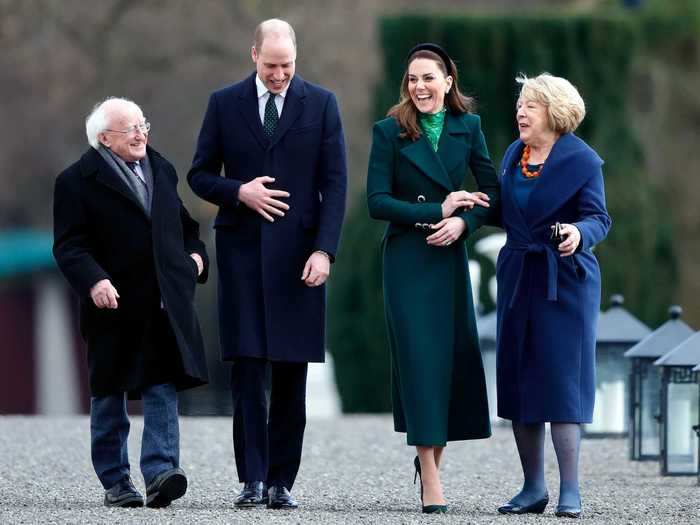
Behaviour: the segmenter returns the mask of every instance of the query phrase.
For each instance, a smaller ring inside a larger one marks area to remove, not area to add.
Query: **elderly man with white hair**
[[[146,487],[146,506],[163,507],[185,494],[188,480],[179,465],[179,443],[177,391],[207,383],[203,342],[193,302],[196,282],[207,281],[208,261],[204,244],[199,239],[199,224],[190,217],[178,196],[176,170],[163,156],[147,145],[150,125],[137,105],[126,99],[110,98],[97,105],[85,121],[90,149],[56,178],[54,200],[54,255],[60,268],[80,300],[81,331],[86,342],[91,396],[91,452],[94,469],[105,490],[105,506],[134,507],[145,504],[132,482],[126,444],[130,425],[126,409],[126,397],[143,399],[144,424],[140,464]]]

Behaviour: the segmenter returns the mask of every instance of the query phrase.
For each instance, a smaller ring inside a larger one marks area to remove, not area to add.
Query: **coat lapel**
[[[275,145],[284,135],[290,127],[299,117],[302,113],[305,105],[305,89],[303,81],[298,76],[294,76],[286,95],[281,116],[274,133],[270,141],[270,146]]]
[[[163,180],[162,173],[164,164],[163,159],[158,152],[149,147],[148,146],[147,154],[150,165],[153,181],[153,194],[151,202],[151,217],[152,219],[157,216],[156,211],[160,203],[160,197],[162,196],[162,192],[159,187]]]
[[[147,217],[146,213],[134,192],[127,185],[113,170],[105,161],[98,152],[92,148],[83,156],[81,166],[83,176],[87,176],[94,175],[97,182],[118,193],[130,201]]]
[[[445,118],[445,124],[439,142],[437,154],[433,149],[423,133],[417,141],[408,141],[406,145],[401,148],[401,154],[407,158],[411,163],[428,177],[450,192],[454,191],[461,185],[450,179],[449,172],[456,167],[460,161],[464,160],[468,147],[459,136],[467,132],[466,128],[459,118],[448,113]]]
[[[555,144],[546,160],[530,196],[525,216],[530,226],[534,226],[541,220],[549,216],[571,198],[593,174],[590,170],[590,163],[576,162],[575,157],[588,147],[573,134],[568,133],[561,136]]]
[[[504,195],[508,200],[507,205],[504,201],[503,205],[508,207],[508,209],[513,209],[519,220],[525,222],[524,214],[516,200],[514,194],[511,173],[512,167],[521,156],[525,144],[518,140],[507,151],[501,164],[501,170],[500,179],[502,190],[502,199]]]
[[[440,138],[437,154],[441,161],[447,174],[451,177],[453,188],[460,188],[463,181],[465,172],[453,174],[454,170],[465,162],[469,149],[466,137],[469,133],[463,119],[448,112],[445,118],[444,128]]]
[[[252,133],[260,145],[262,149],[267,149],[270,140],[265,136],[260,118],[256,82],[255,84],[256,73],[253,73],[246,81],[245,87],[241,92],[239,96],[241,100],[239,109]]]

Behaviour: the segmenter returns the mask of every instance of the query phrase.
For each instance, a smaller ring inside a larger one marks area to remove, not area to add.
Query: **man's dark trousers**
[[[236,358],[231,367],[231,386],[234,415],[233,420],[233,435],[235,458],[240,482],[264,481],[268,486],[281,484],[291,491],[299,468],[306,420],[305,408],[307,363],[277,362],[254,358]],[[270,391],[269,406],[267,394],[268,386]]]
[[[150,484],[157,475],[166,470],[179,467],[179,431],[177,401],[177,393],[173,384],[162,384],[144,387],[142,391],[144,422],[141,450],[140,468],[146,485]],[[127,446],[130,424],[127,413],[125,392],[113,395],[91,398],[91,450],[93,465],[100,481],[105,489],[109,489],[121,479],[130,475]]]

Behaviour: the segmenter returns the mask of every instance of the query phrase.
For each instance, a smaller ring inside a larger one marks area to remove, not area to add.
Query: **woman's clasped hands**
[[[434,246],[449,246],[463,234],[466,228],[466,223],[461,217],[452,217],[455,211],[459,209],[469,210],[478,205],[488,208],[490,199],[488,195],[482,192],[475,192],[471,193],[463,190],[458,191],[449,193],[442,204],[442,210],[443,220],[436,224],[430,226],[434,232],[426,238],[427,244]]]

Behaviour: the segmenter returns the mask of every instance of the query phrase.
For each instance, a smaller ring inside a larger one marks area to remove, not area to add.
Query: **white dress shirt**
[[[259,112],[261,123],[264,125],[265,106],[270,95],[269,91],[258,76],[256,74],[256,83],[258,100]],[[287,93],[288,87],[283,92],[278,93],[274,100],[278,113],[278,117],[281,116],[285,98]]]

